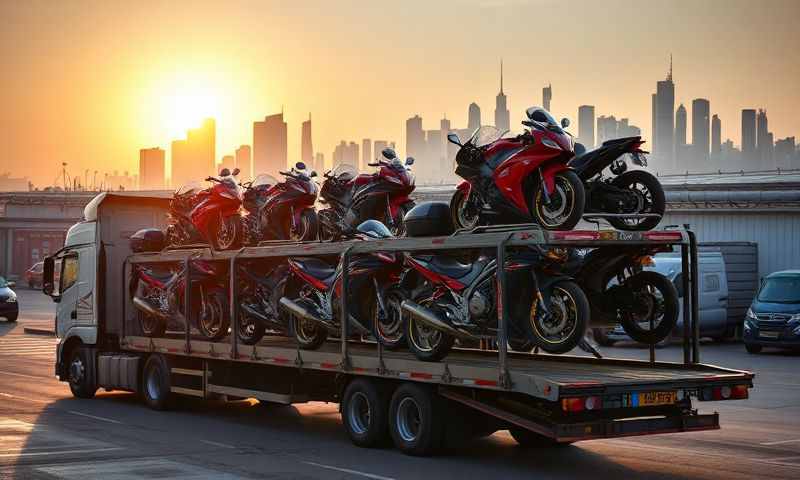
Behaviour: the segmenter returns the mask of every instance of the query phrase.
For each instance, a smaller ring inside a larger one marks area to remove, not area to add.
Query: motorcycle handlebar
[[[374,166],[372,167],[381,166],[384,165],[380,162],[376,163],[368,163],[368,166]]]

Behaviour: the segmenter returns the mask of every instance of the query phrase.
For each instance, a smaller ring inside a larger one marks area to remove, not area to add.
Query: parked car
[[[44,262],[41,261],[36,263],[28,269],[25,273],[25,278],[27,283],[30,288],[34,288],[42,285],[42,280],[43,268]]]
[[[0,276],[0,317],[3,317],[10,322],[16,322],[18,315],[18,308],[17,297],[12,288],[16,286],[16,283],[7,281],[4,277]]]
[[[713,338],[718,341],[724,339],[728,330],[727,320],[728,288],[724,259],[720,252],[700,252],[698,256],[699,266],[698,272],[699,284],[698,288],[699,296],[698,307],[700,331],[700,336]],[[678,292],[680,308],[677,324],[673,336],[681,336],[683,329],[683,311],[684,299],[682,270],[680,253],[661,253],[654,256],[654,265],[646,268],[658,272],[670,279]],[[593,333],[596,341],[600,344],[606,346],[611,346],[617,341],[630,339],[625,333],[621,326],[609,330],[595,329]]]
[[[773,273],[764,278],[756,296],[746,314],[743,331],[743,336],[746,349],[750,353],[759,353],[764,346],[792,349],[800,349],[800,270],[788,270]]]

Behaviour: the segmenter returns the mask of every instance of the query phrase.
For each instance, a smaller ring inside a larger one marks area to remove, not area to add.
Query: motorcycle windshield
[[[238,198],[241,198],[242,195],[242,191],[235,177],[229,175],[219,177],[220,183],[226,187],[229,192]]]
[[[331,171],[330,176],[338,180],[343,181],[349,181],[356,177],[358,173],[357,169],[353,166],[348,164],[340,164]]]
[[[183,196],[189,194],[194,194],[198,192],[203,189],[201,184],[197,181],[193,181],[186,184],[181,187],[176,191],[176,195]]]
[[[562,127],[548,111],[540,107],[531,107],[526,110],[526,114],[530,120],[537,122],[546,126],[550,130],[560,133],[564,133]]]
[[[270,175],[266,174],[258,174],[253,181],[251,186],[254,188],[264,186],[272,186],[278,183],[276,178]]]
[[[503,137],[508,131],[492,126],[482,126],[477,129],[470,138],[469,143],[476,147],[481,147],[492,143]]]

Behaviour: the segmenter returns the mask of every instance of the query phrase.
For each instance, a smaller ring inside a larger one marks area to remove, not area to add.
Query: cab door
[[[60,274],[57,283],[57,294],[53,297],[58,303],[56,311],[56,333],[59,338],[64,338],[69,329],[76,325],[78,320],[79,281],[80,269],[80,258],[77,252],[68,252],[60,258]]]

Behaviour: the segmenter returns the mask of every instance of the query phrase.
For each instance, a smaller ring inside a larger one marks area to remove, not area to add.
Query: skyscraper
[[[670,57],[670,68],[667,76],[665,80],[657,82],[657,89],[653,103],[654,113],[654,125],[653,134],[654,154],[659,160],[661,165],[663,165],[674,170],[676,166],[674,152],[674,86],[672,74],[672,60]]]
[[[481,114],[480,107],[474,102],[469,105],[468,114],[468,128],[471,132],[477,130],[481,125]]]
[[[543,100],[542,105],[544,109],[550,112],[551,108],[552,93],[552,89],[549,83],[548,86],[543,88]]]
[[[752,156],[756,149],[756,111],[753,109],[742,109],[742,121],[741,132],[742,136],[741,145],[741,149],[743,156],[746,161],[751,161],[753,160]]]
[[[321,173],[326,170],[326,167],[324,159],[324,154],[320,152],[317,152],[314,159],[314,169],[319,172]]]
[[[588,149],[594,148],[595,142],[595,107],[591,105],[581,105],[578,110],[578,129],[579,127],[578,141]]]
[[[361,148],[362,156],[360,170],[364,170],[368,167],[368,163],[373,162],[375,157],[373,156],[372,143],[370,139],[363,139],[362,142],[362,150]]]
[[[374,159],[382,158],[382,151],[386,148],[390,147],[394,148],[390,142],[383,140],[375,140],[373,143],[374,158],[370,161],[374,161]]]
[[[157,148],[140,149],[139,174],[139,188],[145,190],[156,190],[165,188],[165,153],[163,149]]]
[[[676,151],[687,144],[687,112],[682,102],[677,109],[675,115],[675,139]]]
[[[310,112],[308,120],[302,123],[301,132],[301,161],[306,164],[307,168],[314,169],[314,157],[312,141],[311,118]]]
[[[717,114],[713,114],[711,122],[711,153],[717,157],[721,152],[721,121]]]
[[[232,154],[223,156],[219,165],[219,171],[226,167],[231,173],[235,167],[236,169],[235,162],[235,158]]]
[[[283,119],[283,113],[265,116],[264,122],[256,121],[253,125],[253,162],[254,174],[267,173],[274,175],[287,167],[287,125]]]
[[[710,102],[706,99],[694,99],[692,103],[692,143],[694,155],[694,160],[707,163],[709,156],[710,116]]]
[[[500,80],[500,91],[496,97],[495,120],[495,126],[502,130],[510,130],[510,114],[507,108],[507,99],[503,89],[503,63],[501,59]]]
[[[606,116],[602,115],[597,118],[597,141],[598,145],[603,143],[605,141],[618,138],[618,122],[614,116]]]
[[[335,147],[333,154],[333,162],[332,169],[343,164],[349,165],[357,168],[359,161],[359,146],[354,142],[347,142],[343,140]]]
[[[771,133],[769,131],[767,113],[765,109],[759,109],[756,118],[756,144],[757,156],[760,162],[759,164],[759,168],[766,169],[774,169],[774,164],[772,154],[773,146]]]
[[[239,178],[246,181],[252,178],[251,149],[249,145],[242,145],[235,150],[236,165],[240,170]]]
[[[426,146],[425,133],[422,127],[422,119],[418,114],[406,121],[406,155],[421,159],[425,154]]]

